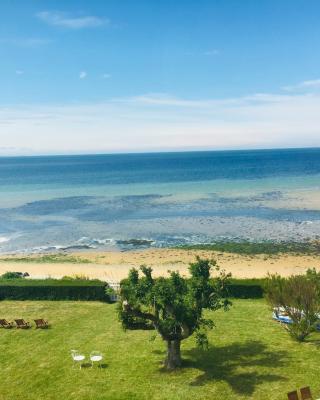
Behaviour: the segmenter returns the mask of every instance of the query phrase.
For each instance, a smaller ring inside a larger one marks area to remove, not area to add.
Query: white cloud
[[[24,73],[24,71],[22,70],[17,70],[15,71],[16,75],[23,75]]]
[[[211,50],[204,51],[204,53],[203,54],[207,56],[215,56],[219,54],[221,52],[217,49],[209,49]]]
[[[309,80],[303,81],[295,85],[291,85],[282,87],[283,90],[290,91],[305,90],[309,90],[320,89],[320,79],[316,79],[312,80]]]
[[[52,26],[56,26],[75,30],[85,28],[90,28],[99,27],[107,24],[110,22],[108,19],[95,16],[71,16],[68,14],[61,12],[57,12],[43,11],[36,14],[37,17],[42,21]]]
[[[87,72],[85,71],[81,71],[79,74],[79,78],[81,79],[85,79],[87,76]]]
[[[191,149],[256,148],[320,146],[320,94],[275,94],[261,93],[237,98],[188,100],[164,94],[145,95],[124,99],[115,99],[100,103],[84,105],[67,105],[48,106],[38,105],[0,108],[0,136],[1,146],[8,148],[22,148],[24,153],[73,153]]]

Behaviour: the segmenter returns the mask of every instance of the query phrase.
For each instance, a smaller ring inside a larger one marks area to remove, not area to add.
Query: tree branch
[[[123,303],[123,308],[124,306],[125,311],[134,316],[140,318],[148,319],[149,320],[156,324],[157,323],[157,319],[153,314],[145,312],[142,312],[141,310],[133,308],[127,303]]]
[[[185,339],[189,337],[191,335],[190,328],[185,324],[181,324],[181,325],[182,330],[181,339]]]

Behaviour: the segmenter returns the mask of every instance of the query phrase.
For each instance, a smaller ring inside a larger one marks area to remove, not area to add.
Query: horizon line
[[[50,153],[20,154],[0,154],[0,158],[21,158],[44,157],[58,157],[67,156],[71,157],[82,156],[93,156],[120,155],[159,154],[182,153],[194,153],[217,152],[230,152],[251,151],[294,150],[313,150],[320,149],[320,146],[293,146],[291,147],[266,147],[244,148],[217,148],[199,149],[182,148],[178,149],[154,150],[144,151],[140,150],[126,151],[116,150],[107,152],[100,152],[96,151],[88,152],[74,152]]]

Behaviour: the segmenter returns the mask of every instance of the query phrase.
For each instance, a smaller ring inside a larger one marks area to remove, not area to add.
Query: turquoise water
[[[320,149],[293,149],[287,150],[272,150],[108,155],[0,158],[0,252],[43,251],[56,249],[91,248],[131,248],[130,239],[140,239],[140,246],[163,246],[184,243],[193,243],[217,240],[237,240],[241,239],[262,240],[271,238],[277,240],[313,238],[320,234],[320,205],[317,201],[320,190]]]

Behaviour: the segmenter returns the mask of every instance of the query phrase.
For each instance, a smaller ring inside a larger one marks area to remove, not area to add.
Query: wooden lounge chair
[[[23,319],[15,319],[17,329],[18,328],[23,329],[27,329],[31,327],[30,323],[26,321]]]
[[[313,398],[311,392],[310,387],[305,387],[300,389],[301,397],[302,400],[312,400]]]
[[[298,392],[296,390],[288,393],[287,394],[288,400],[299,400]]]
[[[0,327],[3,328],[8,329],[13,328],[14,324],[13,322],[9,322],[5,319],[0,319]]]
[[[48,321],[47,321],[43,319],[35,319],[34,321],[36,325],[36,330],[37,328],[44,329],[45,329],[49,327]]]
[[[300,389],[301,397],[302,400],[316,400],[312,395],[310,388],[311,387],[305,387]]]

